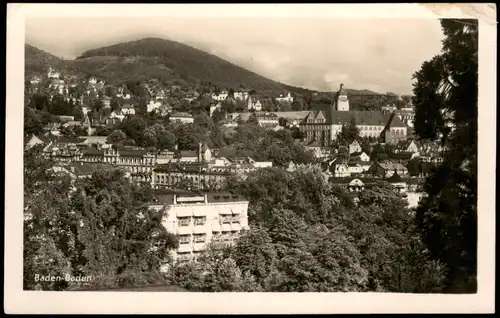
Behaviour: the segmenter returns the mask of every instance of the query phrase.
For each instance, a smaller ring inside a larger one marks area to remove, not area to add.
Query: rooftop
[[[386,181],[392,183],[396,183],[403,182],[403,180],[399,174],[398,175],[396,171],[392,176],[386,179]]]
[[[172,190],[155,190],[154,194],[154,198],[152,203],[168,205],[174,204],[174,196],[176,199],[183,198],[206,197],[208,203],[238,202],[246,201],[243,197],[227,192],[212,192],[194,191]],[[202,202],[193,202],[193,204],[200,203]]]
[[[326,120],[326,124],[342,125],[349,124],[354,117],[356,125],[379,126],[386,126],[390,119],[390,115],[383,114],[381,111],[337,111],[332,108],[331,105],[316,105],[309,113],[306,117],[306,119],[310,117],[316,118],[320,111]]]
[[[170,114],[170,117],[177,117],[188,118],[192,118],[193,116],[191,114],[184,112],[174,112]]]

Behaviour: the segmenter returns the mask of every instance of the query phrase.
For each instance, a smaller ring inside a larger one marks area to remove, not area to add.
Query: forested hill
[[[83,53],[75,60],[64,60],[30,45],[26,45],[25,61],[26,67],[26,77],[46,74],[49,65],[63,73],[75,75],[80,78],[95,76],[113,85],[117,85],[128,82],[146,82],[155,79],[166,86],[179,85],[183,87],[204,86],[215,86],[221,89],[236,89],[245,88],[257,91],[269,96],[277,96],[286,90],[309,100],[312,98],[323,99],[325,103],[332,104],[335,92],[339,88],[334,88],[329,92],[322,93],[277,82],[231,63],[216,56],[177,42],[156,38],[147,38],[140,40],[133,41],[90,50]],[[354,89],[347,87],[352,109],[365,110],[379,109],[384,105],[395,102],[396,97],[363,89]],[[319,93],[315,98],[313,93]]]
[[[129,80],[132,74],[139,79],[145,79],[156,78],[164,82],[175,80],[188,83],[210,83],[221,88],[230,88],[237,89],[241,87],[263,91],[276,91],[289,90],[299,93],[303,93],[307,90],[286,85],[269,79],[208,53],[177,42],[156,38],[147,38],[140,40],[132,41],[86,51],[77,58],[77,63],[88,65],[97,75],[105,78],[114,77],[123,80]]]
[[[47,72],[49,66],[60,69],[62,68],[66,68],[66,61],[63,60],[51,54],[37,48],[26,43],[25,48],[25,70],[28,75],[39,75]]]

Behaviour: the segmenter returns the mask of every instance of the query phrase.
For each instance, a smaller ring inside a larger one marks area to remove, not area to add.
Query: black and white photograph
[[[441,16],[432,5],[400,4],[429,14],[385,17],[367,4],[347,5],[362,16],[315,15],[309,12],[342,9],[342,5],[215,5],[190,4],[201,13],[175,15],[175,5],[129,5],[128,14],[118,15],[120,5],[75,5],[83,11],[64,5],[36,4],[40,14],[24,14],[17,55],[24,67],[9,70],[24,89],[6,91],[19,96],[7,106],[7,115],[19,112],[17,127],[7,125],[6,140],[18,133],[16,146],[6,142],[6,191],[24,192],[18,203],[6,204],[8,218],[21,225],[15,239],[6,235],[6,245],[19,237],[20,258],[14,266],[22,281],[19,293],[34,292],[41,297],[63,294],[67,300],[99,293],[102,301],[115,295],[146,295],[184,297],[187,312],[208,313],[208,306],[196,308],[196,297],[238,295],[235,305],[259,294],[263,302],[281,302],[272,295],[288,295],[321,298],[325,309],[307,307],[311,313],[337,313],[327,300],[336,296],[377,295],[388,297],[426,295],[430,297],[477,296],[482,289],[484,301],[495,297],[479,276],[494,286],[494,181],[496,85],[495,72],[483,73],[482,69],[497,69],[494,64],[479,67],[483,30],[492,44],[496,37],[496,6],[490,3],[458,7],[467,17]],[[45,5],[75,14],[43,15]],[[479,261],[479,240],[485,247],[486,264]],[[493,49],[487,49],[487,62],[495,63]],[[349,297],[353,311],[361,304]],[[78,313],[92,310],[80,303]],[[479,148],[485,149],[478,169]],[[166,305],[156,313],[171,313]],[[461,304],[448,298],[449,306]],[[486,119],[480,122],[480,108]]]

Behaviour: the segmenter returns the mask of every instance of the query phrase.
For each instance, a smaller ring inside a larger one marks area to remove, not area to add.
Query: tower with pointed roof
[[[346,89],[344,88],[344,84],[340,84],[340,88],[336,95],[335,104],[335,109],[338,111],[349,111],[349,102]]]

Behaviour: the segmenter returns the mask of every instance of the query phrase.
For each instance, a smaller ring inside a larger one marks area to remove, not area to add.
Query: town
[[[115,89],[96,77],[90,77],[82,84],[75,81],[76,76],[68,75],[64,76],[50,67],[45,78],[32,77],[27,90],[32,94],[46,92],[50,101],[60,100],[61,104],[72,105],[81,116],[70,115],[76,110],[67,107],[68,112],[55,116],[56,122],[47,123],[42,133],[27,135],[26,147],[43,144],[43,153],[57,163],[53,170],[74,178],[90,178],[99,167],[117,167],[126,170],[126,176],[134,182],[149,184],[157,193],[156,201],[150,207],[167,206],[174,212],[165,222],[165,226],[171,231],[180,235],[180,247],[173,257],[186,260],[197,254],[215,237],[229,240],[248,225],[247,215],[248,203],[245,199],[218,192],[229,175],[243,176],[254,170],[276,166],[272,160],[259,161],[249,156],[239,156],[227,149],[212,149],[205,143],[198,143],[197,149],[179,149],[177,143],[168,148],[144,147],[123,144],[125,138],[110,129],[135,116],[141,106],[134,102],[138,99],[125,84]],[[441,161],[440,147],[433,143],[421,143],[412,137],[414,110],[410,103],[399,109],[392,105],[383,106],[380,111],[350,111],[349,97],[342,83],[331,105],[322,105],[316,109],[301,111],[266,111],[258,99],[247,90],[241,91],[226,90],[210,94],[210,103],[206,111],[212,119],[222,108],[222,103],[231,99],[242,102],[247,106],[245,112],[224,113],[218,124],[229,131],[236,129],[239,125],[253,120],[256,125],[272,131],[288,130],[293,132],[295,142],[312,154],[313,160],[306,163],[289,161],[280,167],[287,171],[294,171],[299,164],[318,165],[330,183],[355,193],[381,180],[390,183],[394,189],[409,201],[410,207],[416,207],[420,196],[420,186],[434,164]],[[178,102],[192,102],[201,97],[197,91],[184,91],[182,87],[163,88],[145,84],[143,88],[149,97],[145,109],[146,116],[162,118],[167,117],[170,123],[187,126],[195,124],[194,116],[188,112],[175,111],[165,101],[178,96]],[[295,99],[289,92],[274,98],[279,103],[291,103]],[[344,130],[354,129],[354,135],[339,140]],[[207,220],[216,221],[212,227],[202,227]]]
[[[301,55],[287,48],[291,60],[274,69],[255,55],[253,64],[224,60],[209,48],[201,49],[163,38],[144,38],[88,50],[75,57],[75,53],[95,46],[89,43],[66,53],[64,48],[52,49],[42,35],[33,40],[61,57],[25,44],[24,126],[24,235],[23,290],[126,290],[157,285],[164,291],[219,292],[322,292],[477,293],[477,20],[444,20],[406,21],[420,32],[425,25],[434,30],[432,55],[410,40],[415,54],[388,58],[364,53],[373,51],[363,35],[352,43],[366,47],[323,52],[323,42],[312,45],[309,53]],[[402,47],[391,35],[386,39],[392,48]],[[226,52],[246,51],[235,45]],[[268,51],[269,59],[277,59],[276,51]],[[318,25],[315,32],[331,36]],[[64,279],[91,276],[91,280]],[[317,50],[324,55],[308,56]],[[409,38],[404,31],[399,39]]]

